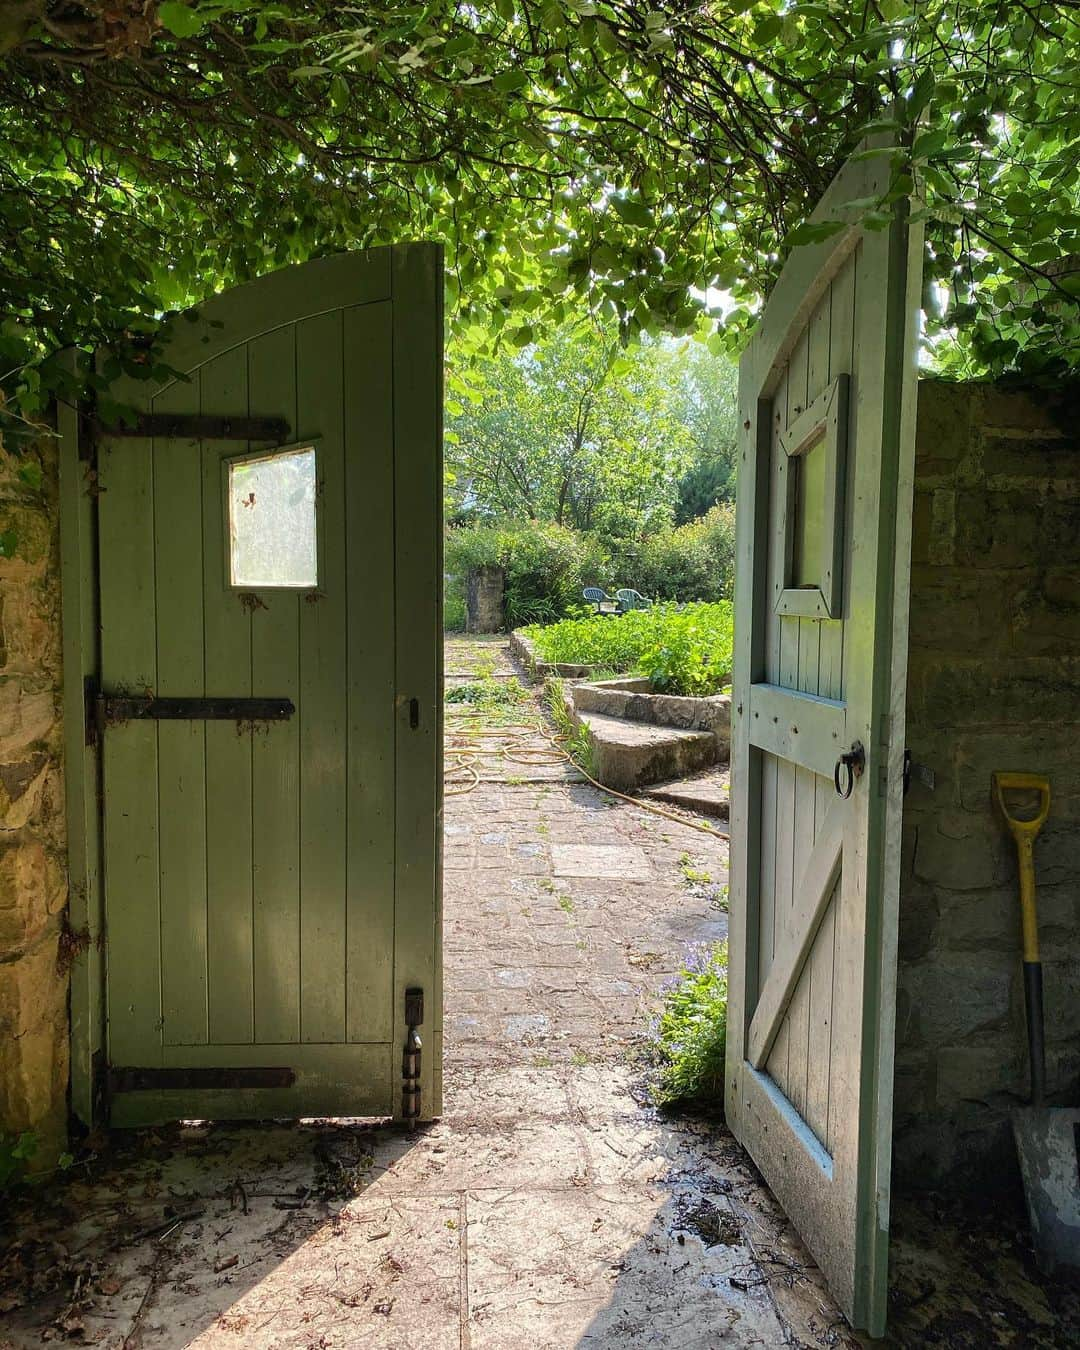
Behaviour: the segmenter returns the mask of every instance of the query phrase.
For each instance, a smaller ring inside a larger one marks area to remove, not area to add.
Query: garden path
[[[813,1268],[741,1150],[717,1122],[663,1115],[648,1105],[639,1055],[658,996],[694,948],[726,934],[724,841],[604,795],[550,750],[534,692],[517,713],[475,719],[448,706],[447,745],[460,744],[463,726],[492,732],[474,775],[450,774],[445,847],[446,1105],[441,1121],[412,1135],[348,1123],[191,1127],[130,1133],[16,1217],[17,1244],[0,1257],[0,1276],[28,1301],[0,1320],[0,1345],[40,1346],[42,1334],[112,1347],[348,1347],[449,1350],[755,1346],[851,1344]],[[513,675],[504,643],[453,639],[447,643],[447,686],[488,670],[502,680]]]

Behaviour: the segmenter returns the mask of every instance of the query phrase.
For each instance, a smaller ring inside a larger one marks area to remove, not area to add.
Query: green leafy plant
[[[485,678],[448,685],[444,697],[446,703],[453,705],[470,705],[483,709],[513,708],[527,700],[528,694],[515,676],[505,680],[498,680],[489,675]]]
[[[531,626],[525,630],[543,660],[554,663],[599,665],[622,673],[636,671],[648,677],[659,692],[705,696],[718,692],[730,680],[733,638],[732,604],[724,601],[712,604],[660,605],[616,617],[595,615],[589,618],[564,620],[550,626]]]
[[[40,1142],[35,1131],[24,1131],[16,1135],[0,1134],[0,1195],[17,1187],[31,1178],[29,1171],[31,1162],[38,1154]],[[70,1153],[64,1151],[58,1157],[54,1171],[65,1171],[72,1166],[74,1159]],[[37,1173],[38,1178],[48,1176],[49,1171]]]
[[[33,1132],[27,1131],[15,1136],[0,1135],[0,1193],[16,1185],[24,1178],[29,1162],[37,1152],[39,1140]]]
[[[659,1104],[669,1105],[690,1102],[714,1106],[722,1103],[727,1019],[727,944],[722,942],[698,953],[686,963],[674,985],[666,992],[663,1005],[655,1025],[655,1047],[659,1068],[659,1080],[654,1094]]]
[[[558,735],[562,741],[572,761],[592,777],[594,771],[594,751],[591,735],[587,726],[576,724],[566,706],[563,681],[555,678],[546,680],[544,693],[545,701]]]

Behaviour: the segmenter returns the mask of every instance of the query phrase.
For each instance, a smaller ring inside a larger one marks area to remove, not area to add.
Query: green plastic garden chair
[[[590,586],[584,588],[582,593],[585,600],[594,605],[598,614],[605,613],[609,614],[619,612],[616,599],[608,595],[602,588]]]
[[[616,591],[615,596],[621,614],[634,610],[642,610],[651,608],[651,602],[637,591],[630,588],[621,588]]]

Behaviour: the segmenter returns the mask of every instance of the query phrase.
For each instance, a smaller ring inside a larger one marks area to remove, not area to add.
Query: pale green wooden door
[[[726,1108],[731,1128],[751,1153],[824,1272],[843,1310],[856,1326],[879,1332],[884,1325],[889,1212],[895,964],[914,431],[915,343],[920,271],[917,231],[908,228],[905,201],[888,229],[872,232],[853,222],[825,242],[794,250],[741,364],[736,645],[733,698],[730,974]],[[875,157],[850,162],[833,183],[816,216],[835,219],[845,202],[877,197],[889,187],[889,160]]]
[[[130,1124],[173,1118],[401,1114],[406,989],[423,989],[420,1116],[440,1111],[441,1007],[439,925],[441,259],[435,247],[417,245],[340,256],[284,270],[215,299],[177,326],[165,360],[189,378],[130,382],[114,393],[144,411],[143,435],[103,436],[99,450],[100,606],[108,1044],[112,1122]],[[292,715],[269,721],[245,704],[242,719],[212,713],[214,699],[286,699]],[[126,716],[120,694],[175,716]]]

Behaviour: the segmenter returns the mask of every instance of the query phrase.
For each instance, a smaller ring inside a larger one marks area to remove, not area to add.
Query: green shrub
[[[639,539],[586,534],[553,524],[531,521],[517,524],[454,526],[446,530],[444,625],[451,632],[465,628],[465,581],[470,570],[483,566],[502,566],[507,572],[506,617],[509,627],[551,623],[587,610],[583,608],[582,589],[595,584],[609,592],[630,586],[655,599],[684,602],[728,600],[732,595],[735,551],[733,506],[719,504],[698,520]]]
[[[525,629],[543,660],[556,663],[599,665],[620,672],[636,671],[648,676],[659,691],[704,696],[718,692],[730,680],[733,636],[732,605],[726,601],[712,604],[660,605],[616,617],[594,615],[588,618],[564,620],[548,626],[533,626]]]
[[[656,1047],[660,1070],[657,1097],[659,1103],[667,1105],[689,1101],[712,1105],[722,1104],[726,1042],[727,998],[727,945],[722,941],[686,963],[676,984],[667,992],[655,1029]]]
[[[466,579],[470,571],[481,566],[499,566],[506,570],[505,616],[511,629],[530,623],[551,623],[561,618],[581,603],[582,576],[593,565],[597,550],[595,541],[570,529],[549,523],[529,522],[517,525],[453,527],[447,530],[444,550],[446,585],[443,611],[464,621]]]
[[[466,619],[466,608],[464,594],[452,584],[448,577],[444,589],[443,626],[445,631],[452,632],[464,632]]]
[[[636,560],[638,580],[626,583],[654,598],[681,601],[715,601],[732,598],[734,581],[735,537],[735,510],[731,504],[720,504],[712,508],[706,515],[683,526],[653,535],[642,543]]]

